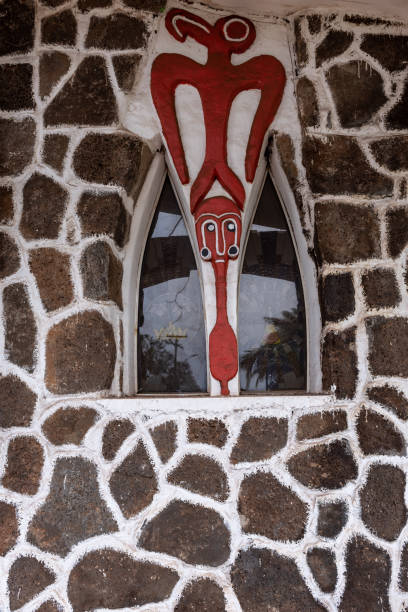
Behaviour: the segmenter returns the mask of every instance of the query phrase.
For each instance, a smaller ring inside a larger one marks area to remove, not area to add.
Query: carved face
[[[240,242],[242,226],[240,213],[236,211],[235,204],[226,198],[220,197],[208,199],[202,203],[195,216],[196,220],[196,234],[201,258],[206,261],[210,261],[216,263],[226,262],[231,259],[236,259],[239,254]]]

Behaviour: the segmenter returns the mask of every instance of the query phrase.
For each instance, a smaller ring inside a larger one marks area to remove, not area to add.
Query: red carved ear
[[[188,11],[181,9],[171,9],[167,14],[165,20],[166,26],[171,35],[179,41],[184,42],[188,35],[198,42],[208,47],[210,37],[213,30],[213,26],[198,16]]]

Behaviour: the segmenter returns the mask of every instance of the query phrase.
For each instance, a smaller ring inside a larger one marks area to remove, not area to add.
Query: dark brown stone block
[[[337,570],[335,557],[332,551],[324,548],[318,548],[308,549],[307,556],[307,562],[316,581],[322,591],[326,593],[333,592],[336,586],[337,578]]]
[[[110,489],[113,496],[127,519],[134,516],[151,503],[155,494],[158,489],[157,478],[152,463],[142,442],[139,442],[135,449],[129,454],[113,473],[110,480]]]
[[[0,140],[2,144],[0,148],[0,176],[20,174],[31,161],[33,156],[35,140],[36,125],[33,119],[29,118],[15,120],[0,118]]]
[[[375,25],[383,25],[387,26],[394,25],[403,25],[400,23],[398,24],[397,22],[378,18],[374,18],[361,15],[344,15],[344,21],[357,25],[361,26],[368,25],[368,26]]]
[[[300,540],[304,534],[308,511],[308,506],[290,489],[279,482],[271,473],[258,472],[244,478],[239,493],[238,508],[242,529],[246,533],[252,533],[268,537],[273,540],[290,541]]]
[[[47,311],[52,311],[68,305],[73,300],[73,289],[70,266],[70,257],[66,254],[51,248],[31,249],[29,256],[29,263],[31,272],[35,277],[42,301],[44,306]]]
[[[98,484],[96,467],[93,463],[80,457],[64,457],[56,460],[49,493],[44,503],[36,512],[29,526],[27,540],[41,549],[54,554],[65,556],[74,545],[88,538],[105,533],[111,533],[117,531],[117,525],[110,511],[101,497]]]
[[[403,546],[400,559],[400,563],[399,580],[398,584],[399,588],[403,591],[408,591],[408,543],[406,542]]]
[[[408,136],[395,136],[390,138],[385,138],[375,141],[370,144],[371,150],[377,162],[391,171],[408,171]]]
[[[396,306],[400,301],[401,297],[394,271],[390,269],[383,269],[378,268],[370,270],[363,274],[362,279],[362,284],[366,302],[369,308],[383,308]]]
[[[112,2],[112,0],[78,0],[78,7],[81,12],[86,12],[91,10],[95,8],[106,8],[111,6]]]
[[[176,557],[189,564],[197,564],[215,567],[221,565],[228,559],[230,552],[230,534],[221,516],[215,510],[177,500],[172,502],[149,522],[142,529],[139,545],[147,550],[164,553]]]
[[[0,232],[0,280],[15,273],[20,268],[20,255],[16,244],[12,238],[7,234],[3,232]]]
[[[320,15],[308,15],[307,17],[309,28],[310,33],[313,34],[318,34],[321,30],[322,20],[322,16]]]
[[[387,384],[383,386],[374,386],[368,389],[367,392],[369,399],[382,405],[403,420],[408,420],[408,401],[404,394],[395,388]]]
[[[383,66],[390,71],[398,71],[402,70],[406,67],[408,60],[408,36],[394,36],[388,33],[386,34],[366,34],[361,45],[362,50],[373,57]]]
[[[387,128],[390,130],[406,130],[408,127],[408,78],[405,83],[404,90],[402,96],[395,106],[391,109],[387,116],[385,123]]]
[[[39,75],[40,82],[39,87],[40,96],[43,98],[49,95],[54,87],[68,70],[70,66],[70,59],[66,54],[56,51],[50,51],[42,54],[40,58]]]
[[[31,64],[2,64],[0,67],[0,109],[6,111],[29,110],[34,108],[32,88],[32,75],[33,69]]]
[[[76,44],[77,26],[76,20],[71,10],[65,10],[49,17],[43,18],[41,25],[41,33],[42,43],[45,44],[69,46],[73,46]]]
[[[390,318],[378,317],[371,317],[366,320],[366,326],[369,343],[369,366],[373,375],[384,376],[393,376],[408,377],[408,319],[400,317]]]
[[[337,398],[342,399],[351,399],[354,395],[356,388],[358,372],[357,371],[357,358],[355,350],[355,335],[356,331],[354,327],[340,332],[330,332],[325,335],[322,353],[323,389],[330,390],[335,384],[335,393]]]
[[[341,125],[346,128],[359,127],[370,121],[373,115],[388,101],[384,91],[383,81],[380,74],[364,62],[358,61],[352,61],[345,64],[336,64],[328,70],[326,77],[329,84]]]
[[[297,82],[296,90],[301,120],[303,127],[313,127],[319,124],[319,109],[315,87],[311,81],[305,77],[303,77]]]
[[[388,250],[391,256],[395,258],[399,256],[405,248],[408,242],[408,209],[404,207],[399,207],[386,211],[386,216],[387,242]]]
[[[297,423],[297,436],[299,440],[302,440],[316,438],[347,429],[347,416],[345,411],[339,410],[334,411],[327,411],[304,415],[300,417]]]
[[[225,501],[229,494],[229,488],[227,479],[224,471],[220,465],[214,459],[200,455],[194,455],[190,454],[185,456],[177,466],[168,474],[168,481],[174,484],[187,489],[198,494],[211,497],[219,501]]]
[[[8,186],[0,186],[0,224],[11,224],[13,220],[14,215],[13,196],[13,192],[12,187]]]
[[[356,479],[358,472],[357,466],[351,449],[347,440],[335,440],[326,444],[320,444],[298,453],[291,457],[288,462],[288,468],[293,477],[300,481],[304,486],[316,489],[329,490],[341,488],[351,480]]]
[[[93,16],[91,19],[88,34],[86,40],[86,47],[101,48],[112,50],[115,49],[131,49],[145,47],[147,36],[146,26],[143,20],[126,15],[122,13],[115,13],[106,17],[101,17]]]
[[[377,172],[370,166],[357,142],[353,137],[340,135],[321,137],[311,136],[304,139],[303,146],[303,161],[311,190],[315,193],[324,194],[340,195],[344,194],[359,195],[366,197],[383,197],[392,196],[393,190],[393,181]],[[350,165],[350,160],[354,161]]]
[[[309,612],[322,612],[326,609],[315,600],[304,582],[294,561],[273,551],[266,549],[249,548],[248,550],[242,550],[237,557],[231,571],[232,585],[237,596],[243,612],[262,612],[278,610],[284,612],[300,611]]]
[[[7,0],[2,6],[2,13],[0,23],[0,55],[23,53],[27,53],[33,48],[34,38],[34,27],[35,9],[33,0]]]
[[[188,425],[188,431],[187,436],[189,442],[196,443],[209,444],[221,448],[224,446],[228,436],[228,430],[224,422],[218,419],[197,419],[189,418],[187,423]]]
[[[374,465],[370,468],[366,483],[360,492],[361,512],[362,519],[367,528],[372,531],[375,535],[388,541],[393,541],[398,538],[406,522],[407,511],[404,499],[405,485],[405,475],[401,469],[391,465]]]
[[[149,562],[139,561],[122,552],[109,549],[104,549],[87,553],[76,565],[69,576],[68,587],[68,595],[74,612],[83,612],[102,608],[114,609],[131,608],[161,601],[169,597],[179,577],[174,570]]]
[[[60,408],[54,414],[47,418],[42,427],[43,432],[50,442],[55,445],[72,444],[80,445],[87,432],[94,424],[97,418],[98,414],[94,409],[83,406],[78,408]]]
[[[175,451],[177,446],[177,426],[173,421],[168,421],[154,428],[150,433],[159,455],[162,462],[165,463],[171,458]]]
[[[119,419],[109,422],[104,431],[102,441],[102,454],[104,458],[109,461],[113,460],[117,452],[126,438],[134,432],[135,427],[129,419]]]
[[[54,239],[58,237],[67,201],[67,193],[65,189],[47,176],[36,173],[32,175],[26,184],[23,190],[23,195],[24,201],[22,217],[20,223],[20,230],[23,236],[28,240],[45,238]]]
[[[63,612],[62,607],[54,600],[49,600],[45,602],[38,608],[37,608],[36,612]]]
[[[86,247],[81,257],[80,266],[82,277],[84,297],[92,300],[103,301],[113,301],[117,304],[119,308],[122,308],[122,264],[114,255],[108,244],[102,241],[98,241]]]
[[[322,537],[329,538],[335,538],[341,531],[346,524],[348,515],[346,502],[342,501],[325,503],[323,502],[318,505],[318,513],[317,534]]]
[[[7,583],[9,592],[10,604],[10,609],[13,610],[20,608],[32,599],[48,586],[54,582],[55,578],[55,574],[42,562],[31,556],[20,557],[15,561],[11,567]]]
[[[375,454],[396,455],[406,455],[406,449],[403,435],[395,427],[392,422],[376,412],[363,408],[359,415],[357,423],[357,430],[360,446],[365,455]]]
[[[353,41],[353,35],[352,33],[336,30],[330,30],[322,42],[318,46],[316,50],[316,64],[318,68],[326,61],[340,55],[346,51]]]
[[[81,222],[82,232],[84,236],[100,235],[106,235],[115,240],[119,247],[123,247],[127,240],[130,223],[130,217],[123,204],[119,194],[110,192],[84,192],[81,197],[77,207],[77,213]]]
[[[65,3],[65,0],[41,0],[41,3],[49,7],[55,8]]]
[[[81,63],[76,71],[48,106],[44,114],[44,121],[47,126],[64,125],[75,125],[79,126],[94,125],[111,125],[117,123],[118,117],[115,97],[110,83],[105,61],[102,57],[86,57]]]
[[[165,0],[124,0],[124,4],[132,8],[141,9],[145,11],[149,11],[155,13],[159,13],[163,11],[166,4]]]
[[[362,536],[359,536],[349,541],[346,554],[346,560],[347,574],[345,591],[339,608],[340,612],[354,612],[361,609],[362,602],[364,602],[364,608],[373,612],[391,612],[388,596],[388,590],[390,581],[391,565],[388,554],[382,549],[377,547]]]
[[[141,59],[141,55],[119,55],[112,58],[114,68],[117,81],[119,86],[124,92],[129,93],[133,86],[139,64]]]
[[[202,578],[189,583],[184,589],[179,600],[174,609],[175,612],[225,612],[225,599],[222,589],[214,581],[207,578]]]
[[[72,316],[60,322],[49,331],[46,348],[46,374],[45,381],[48,389],[52,392],[59,394],[100,391],[109,389],[113,379],[116,356],[116,348],[114,334],[111,326],[97,311],[87,311]]]
[[[37,397],[27,386],[26,384],[14,375],[0,376],[0,428],[19,427],[24,427],[30,424]]]
[[[336,274],[328,274],[322,279],[321,286],[321,294],[322,316],[324,322],[336,322],[346,318],[354,313],[355,305],[355,299],[353,279],[351,272]]]
[[[21,436],[13,439],[8,446],[6,470],[2,479],[2,485],[10,490],[27,495],[35,495],[39,487],[40,483],[44,457],[42,445],[32,436]]]
[[[37,328],[33,312],[29,300],[27,290],[24,284],[20,283],[6,286],[3,293],[3,304],[5,327],[5,352],[9,361],[16,364],[30,372],[34,371],[35,363],[35,355]]]
[[[123,134],[114,134],[87,134],[76,149],[73,161],[74,169],[78,176],[87,181],[105,184],[112,184],[122,186],[129,194],[141,178],[145,167],[150,163],[151,157],[150,149],[136,137]]]
[[[240,462],[259,461],[270,458],[274,454],[278,452],[286,445],[288,432],[288,424],[286,419],[280,419],[272,417],[251,417],[243,424],[237,441],[231,452],[231,463],[235,464]]]
[[[16,543],[19,532],[16,509],[14,505],[1,501],[0,502],[0,556],[4,556]]]
[[[308,55],[307,46],[302,34],[301,29],[302,18],[297,18],[294,22],[295,47],[297,62],[299,67],[302,67],[306,65],[308,61]]]

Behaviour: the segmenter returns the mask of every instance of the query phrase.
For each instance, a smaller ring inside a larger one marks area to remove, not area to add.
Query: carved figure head
[[[239,254],[241,233],[242,229],[241,216],[239,211],[236,207],[235,203],[227,198],[219,196],[207,199],[203,201],[195,212],[196,234],[201,258],[206,261],[210,261],[214,263],[225,263],[229,260],[236,259]]]

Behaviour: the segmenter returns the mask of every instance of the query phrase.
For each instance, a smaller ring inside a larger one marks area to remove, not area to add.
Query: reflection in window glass
[[[290,233],[278,196],[269,175],[264,186],[249,236],[240,279],[239,310],[239,344],[241,389],[245,391],[266,391],[305,388],[306,354],[305,313],[301,279],[296,256]]]
[[[138,379],[139,393],[180,393],[206,391],[207,385],[205,332],[200,283],[195,259],[189,237],[168,177],[162,191],[147,241],[142,265],[139,295],[138,340]]]

